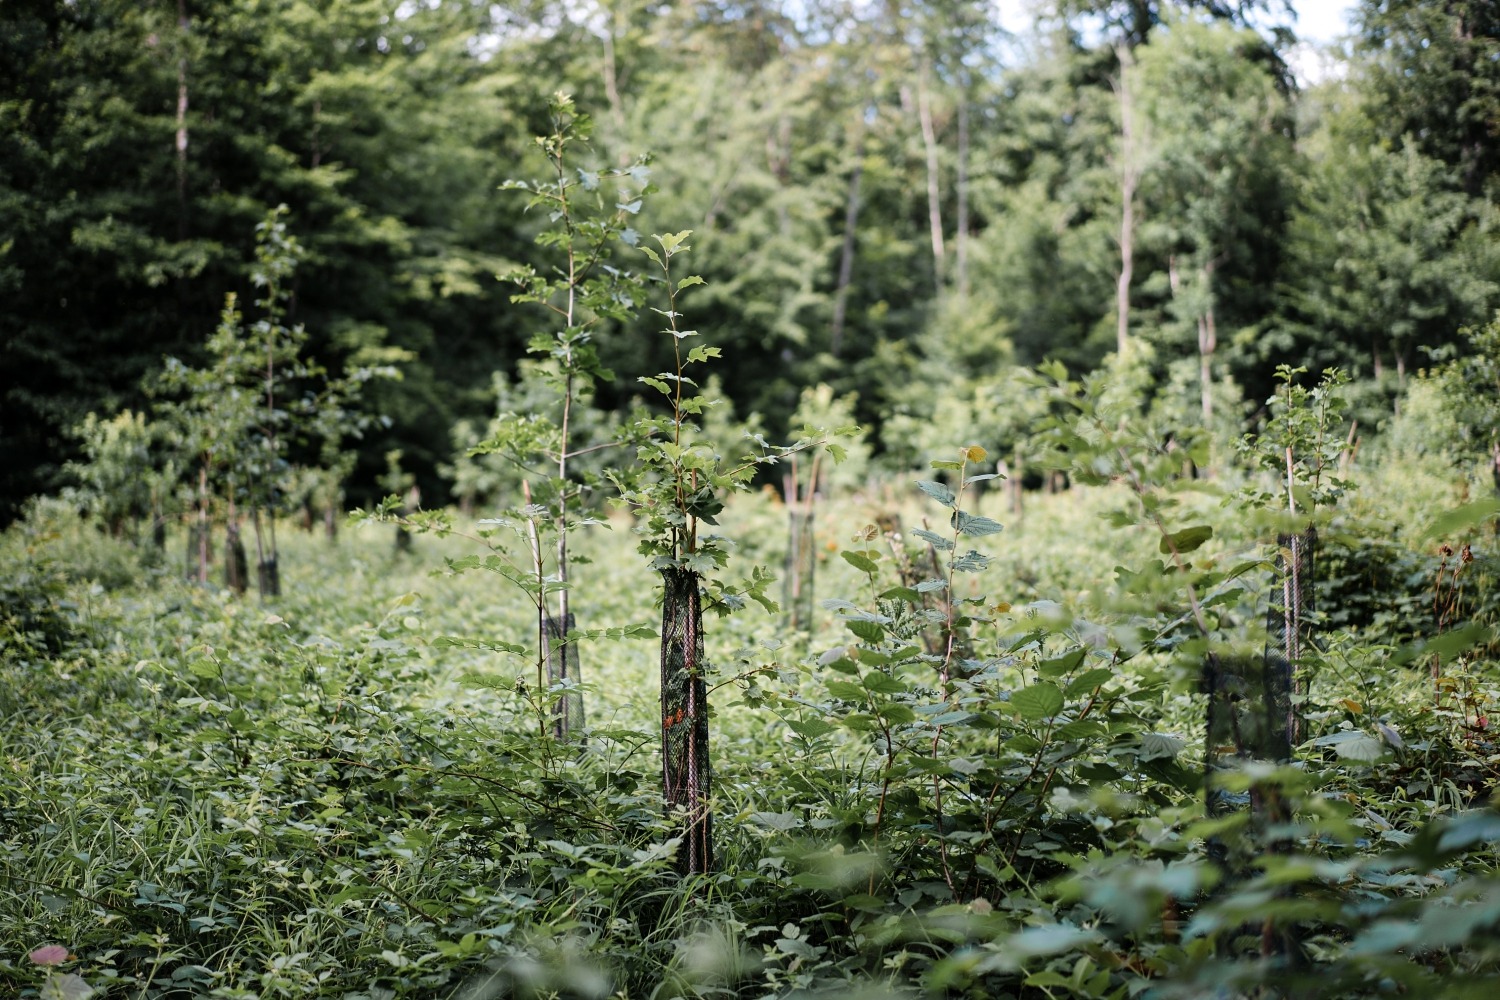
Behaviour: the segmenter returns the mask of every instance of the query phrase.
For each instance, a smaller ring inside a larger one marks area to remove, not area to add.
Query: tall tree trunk
[[[767,134],[766,143],[768,168],[777,181],[779,187],[783,192],[789,187],[792,150],[791,118],[784,112],[780,115],[776,128]],[[791,219],[786,198],[779,197],[775,199],[779,234],[785,238],[791,235]]]
[[[626,124],[624,110],[619,88],[615,46],[615,34],[619,23],[622,5],[618,2],[608,7],[608,16],[603,37],[603,56],[602,73],[604,87],[614,125],[623,133]]]
[[[854,164],[849,181],[843,241],[830,333],[829,352],[835,358],[839,355],[846,318],[848,292],[851,280],[855,253],[856,232],[860,210],[860,189],[864,157],[864,138],[862,122],[858,127],[854,153]]]
[[[1212,379],[1211,363],[1217,344],[1215,312],[1212,297],[1212,278],[1215,268],[1215,263],[1211,261],[1198,269],[1198,279],[1204,286],[1207,303],[1194,317],[1197,334],[1200,374],[1201,414],[1206,425],[1213,418]],[[1169,256],[1168,261],[1169,286],[1175,299],[1181,294],[1181,276],[1174,256]]]
[[[969,95],[966,87],[959,100],[957,115],[957,130],[956,224],[955,239],[955,276],[958,293],[961,299],[966,299],[969,292],[968,272],[969,190],[968,158],[969,154]]]
[[[252,524],[256,539],[257,555],[257,580],[258,592],[263,600],[279,597],[281,592],[280,584],[278,552],[275,537],[275,521],[274,512],[266,511],[267,531],[270,542],[268,546],[263,545],[260,507],[252,507]]]
[[[926,163],[928,212],[935,285],[940,289],[944,278],[945,246],[940,195],[938,145],[936,139],[928,82],[929,68],[925,55],[918,72],[917,107],[924,147]]]
[[[197,581],[203,585],[208,584],[210,556],[210,522],[208,505],[207,466],[206,462],[200,465],[198,490],[197,555]]]
[[[275,531],[275,487],[273,473],[269,469],[263,484],[268,526],[267,536],[263,540],[259,503],[252,503],[252,520],[256,541],[257,555],[258,589],[262,600],[280,596],[279,555]],[[268,339],[266,349],[265,386],[266,420],[266,434],[270,460],[274,463],[278,448],[275,420],[275,402],[274,379],[275,368],[274,339]]]
[[[1208,304],[1199,315],[1199,378],[1203,385],[1203,423],[1207,424],[1214,419],[1214,352],[1218,350],[1218,328],[1214,321],[1214,293],[1211,286],[1214,281],[1214,265],[1208,264],[1199,271],[1199,278],[1208,291],[1209,299]]]
[[[1133,276],[1133,248],[1135,221],[1134,201],[1139,179],[1135,142],[1133,97],[1130,87],[1130,72],[1134,64],[1130,50],[1123,44],[1117,48],[1120,65],[1119,81],[1116,89],[1120,107],[1121,129],[1120,174],[1122,206],[1119,238],[1120,266],[1116,289],[1117,337],[1117,357],[1123,361],[1127,350],[1129,331],[1130,288]]]
[[[178,85],[175,122],[176,126],[175,140],[177,176],[176,180],[178,207],[178,240],[186,240],[188,231],[187,219],[188,209],[187,186],[187,156],[189,137],[187,118],[189,95],[187,76],[188,61],[187,52],[190,25],[185,0],[177,0],[177,14],[179,34],[177,67]]]

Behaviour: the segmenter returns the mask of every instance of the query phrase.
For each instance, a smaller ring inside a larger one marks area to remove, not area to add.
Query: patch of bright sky
[[[1337,62],[1327,54],[1326,49],[1352,30],[1352,15],[1357,4],[1355,0],[1293,0],[1292,7],[1297,15],[1294,29],[1299,39],[1299,46],[1286,56],[1300,83],[1308,85],[1327,78],[1338,71]],[[1032,28],[1037,0],[993,0],[1001,26],[1018,37],[1024,35]]]

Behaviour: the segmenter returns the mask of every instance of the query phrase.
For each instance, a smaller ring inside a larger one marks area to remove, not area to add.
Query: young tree
[[[558,93],[549,104],[550,131],[536,140],[550,170],[546,179],[507,182],[506,187],[528,193],[528,208],[545,210],[554,226],[536,238],[541,246],[555,251],[555,259],[544,272],[528,266],[508,276],[520,288],[511,301],[542,305],[560,329],[533,334],[528,350],[546,359],[540,372],[557,400],[552,413],[507,413],[496,422],[494,436],[469,451],[471,456],[498,452],[525,470],[541,459],[551,467],[523,484],[528,507],[535,500],[546,509],[553,532],[553,586],[538,587],[538,639],[553,683],[578,681],[577,654],[569,635],[577,625],[571,605],[569,540],[582,494],[597,483],[597,476],[581,480],[573,464],[581,457],[610,443],[594,442],[580,448],[576,431],[582,399],[598,381],[611,382],[614,374],[601,363],[596,338],[605,322],[627,320],[635,310],[641,281],[612,262],[618,244],[633,245],[639,238],[630,224],[652,189],[646,164],[640,160],[623,169],[596,170],[579,165],[576,158],[593,133],[593,119],[579,112],[570,96]],[[560,697],[556,718],[557,736],[565,737],[582,724],[581,695],[571,691]],[[540,579],[545,562],[538,537],[533,535],[533,561]],[[557,604],[551,607],[548,598],[555,592]]]

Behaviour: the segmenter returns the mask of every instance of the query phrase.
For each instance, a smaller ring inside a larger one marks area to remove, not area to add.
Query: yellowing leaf
[[[975,463],[984,461],[987,456],[987,451],[982,446],[976,445],[972,445],[965,448],[962,453],[966,461]]]

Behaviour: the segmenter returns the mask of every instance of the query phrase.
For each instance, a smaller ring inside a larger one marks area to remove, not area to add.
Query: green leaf
[[[1091,720],[1083,720],[1066,724],[1058,728],[1055,734],[1061,740],[1075,740],[1104,735],[1108,730],[1102,723]]]
[[[952,490],[944,484],[933,481],[917,481],[916,485],[923,492],[948,508],[954,508],[956,501],[956,497]]]
[[[909,706],[899,703],[889,703],[881,706],[876,714],[891,725],[900,725],[909,723],[915,720],[915,714]]]
[[[1038,720],[1055,715],[1060,711],[1064,703],[1064,695],[1057,686],[1049,682],[1041,682],[1011,693],[1010,705],[1022,719]]]
[[[845,625],[860,639],[870,643],[877,643],[885,638],[885,630],[883,626],[876,622],[861,619],[847,620]]]
[[[845,561],[860,571],[872,575],[878,571],[877,565],[867,552],[843,550],[840,554]]]
[[[1341,731],[1313,740],[1313,746],[1331,746],[1339,757],[1366,763],[1375,763],[1386,753],[1386,745],[1382,740],[1361,730],[1351,729]]]
[[[960,557],[954,560],[950,567],[957,572],[978,572],[987,568],[990,562],[989,558],[974,550],[970,550]]]
[[[1430,541],[1460,537],[1471,532],[1477,527],[1500,516],[1500,499],[1486,498],[1445,511],[1433,520],[1422,536],[1423,540]]]
[[[1100,667],[1085,672],[1072,680],[1068,685],[1065,692],[1070,697],[1089,692],[1101,686],[1114,677],[1116,672],[1112,669]]]
[[[1003,530],[1003,525],[989,518],[970,514],[964,511],[955,511],[951,519],[952,524],[959,534],[969,536],[984,536],[998,533]]]
[[[952,540],[925,529],[913,529],[913,535],[926,541],[940,551],[948,551],[954,549],[954,544]]]
[[[1080,647],[1069,651],[1058,657],[1043,661],[1037,665],[1038,672],[1042,677],[1051,678],[1059,677],[1070,672],[1078,667],[1083,661],[1087,653],[1087,649]]]
[[[1197,549],[1213,535],[1213,528],[1209,525],[1198,525],[1165,535],[1159,543],[1159,551],[1164,554],[1178,553],[1185,554]]]
[[[439,636],[432,642],[435,647],[454,647],[484,650],[509,653],[519,655],[526,655],[530,653],[526,646],[501,640],[494,640],[478,639],[454,636]]]
[[[1185,745],[1184,741],[1169,735],[1149,732],[1141,734],[1140,749],[1137,755],[1137,760],[1142,763],[1154,760],[1172,760],[1181,752]]]
[[[698,275],[690,275],[679,281],[676,287],[676,292],[680,294],[685,288],[697,285],[706,285],[705,279]]]
[[[907,689],[907,685],[899,679],[877,670],[864,675],[863,682],[866,689],[873,693],[886,695],[904,693]]]
[[[835,730],[834,726],[822,720],[816,719],[809,720],[787,720],[788,727],[794,732],[805,739],[812,740],[828,734]]]
[[[673,395],[673,391],[663,380],[650,377],[642,376],[637,380],[657,389],[663,394],[669,396]]]
[[[829,680],[825,684],[829,694],[843,700],[863,704],[867,701],[865,688],[850,681],[836,680]]]
[[[1436,656],[1445,662],[1455,655],[1488,640],[1492,634],[1491,627],[1477,623],[1471,623],[1463,627],[1441,634],[1427,640],[1415,642],[1402,647],[1391,658],[1392,665],[1402,665]]]

